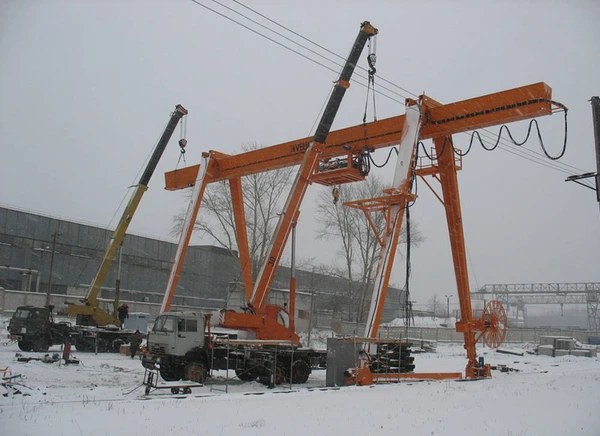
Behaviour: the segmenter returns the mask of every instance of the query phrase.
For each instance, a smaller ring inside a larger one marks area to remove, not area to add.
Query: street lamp
[[[52,235],[53,239],[51,255],[50,261],[49,272],[48,285],[46,295],[46,306],[49,306],[50,302],[51,289],[52,285],[53,271],[54,257],[57,237],[63,235],[57,231]]]
[[[447,316],[448,320],[450,318],[449,305],[449,299],[453,296],[451,295],[445,295],[445,297],[447,301]]]

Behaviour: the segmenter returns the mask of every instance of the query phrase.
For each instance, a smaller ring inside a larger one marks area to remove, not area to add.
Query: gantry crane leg
[[[438,165],[438,171],[446,217],[460,305],[461,318],[456,325],[457,332],[463,332],[468,362],[466,372],[467,377],[474,377],[474,368],[478,365],[475,346],[476,342],[473,328],[473,316],[471,303],[465,244],[456,166],[451,136],[439,137],[433,139],[436,150]]]
[[[161,307],[161,314],[169,310],[177,285],[191,236],[192,235],[204,192],[208,183],[207,176],[214,163],[214,158],[208,153],[203,156],[188,207],[179,242],[171,270],[166,290]]]
[[[244,286],[246,301],[250,301],[251,294],[253,289],[252,265],[249,248],[242,187],[241,176],[229,179],[230,189],[233,213],[235,223],[236,239],[240,261],[241,273]]]

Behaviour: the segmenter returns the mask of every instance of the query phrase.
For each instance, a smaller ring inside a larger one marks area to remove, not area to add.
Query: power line
[[[300,52],[289,47],[284,44],[277,41],[235,20],[203,4],[196,0],[190,0],[194,3],[211,11],[216,14],[221,16],[226,19],[233,22],[262,37],[269,40],[274,43],[308,60],[329,70],[335,73],[337,71],[301,53]]]
[[[344,57],[309,39],[272,19],[249,7],[237,0],[233,0],[234,2],[247,9],[264,18],[270,22],[280,27],[293,34],[327,52],[337,57],[343,61],[345,61]],[[378,76],[379,79],[389,84],[398,88],[414,97],[418,97],[419,96],[382,77]],[[369,71],[366,68],[359,66],[356,67],[360,69],[365,72]],[[363,78],[365,76],[360,76]]]
[[[527,148],[518,148],[504,139],[498,136],[498,143],[502,142],[499,148],[512,154],[523,158],[527,160],[561,172],[571,174],[572,170],[581,171],[583,170],[562,162],[557,162],[549,163],[543,155]],[[243,27],[248,30],[314,63],[335,73],[338,73],[334,69],[254,29],[222,13],[203,4],[196,0],[192,0],[192,2]],[[212,1],[229,10],[291,42],[341,68],[341,64],[319,53],[264,25],[229,7],[224,5],[216,0]],[[325,51],[341,59],[345,58],[294,31],[261,13],[245,5],[241,2],[237,0],[232,0],[237,4],[249,10],[272,23]],[[417,95],[378,75],[379,79],[398,88],[411,95],[417,97]],[[483,133],[478,135],[486,137],[488,139],[495,137],[497,135],[487,129],[480,129]],[[403,105],[404,103],[377,89],[376,93]],[[406,96],[381,85],[380,88],[402,98],[406,98]],[[451,116],[456,116],[448,110],[444,109],[447,114]],[[357,66],[357,68],[366,71],[363,67]],[[571,168],[571,171],[566,171],[566,167]],[[358,82],[362,86],[366,88],[365,84]],[[367,78],[358,74],[359,78]],[[485,148],[484,144],[480,141],[483,147]]]
[[[195,0],[190,1],[209,10],[225,18],[278,45],[303,57],[308,60],[337,74],[338,71],[295,50],[254,29],[251,28],[242,23]],[[341,68],[343,67],[343,64],[338,63],[299,43],[259,23],[243,14],[223,4],[216,0],[212,1],[258,25],[278,35],[291,42]],[[380,91],[375,91],[380,95],[400,104],[404,105],[404,102],[398,100]],[[304,39],[332,54],[344,60],[345,58],[328,50],[306,38],[301,36]],[[406,96],[381,85],[381,88],[404,99]],[[383,78],[382,80],[399,88],[404,89]],[[357,66],[358,69],[366,72],[368,70],[361,66]],[[363,79],[367,79],[367,77],[357,73],[356,75]],[[278,24],[280,26],[293,33],[299,35],[283,26]],[[360,85],[366,88],[368,86],[357,81]],[[256,12],[254,12],[263,17],[265,16]],[[273,20],[266,18],[275,23]],[[410,94],[415,95],[409,92]]]
[[[247,6],[238,0],[234,0],[235,3],[249,10],[272,23],[295,35],[329,53],[341,59],[345,59],[342,56],[309,39],[259,12],[254,9]],[[548,165],[547,161],[543,155],[532,150],[528,149],[518,149],[513,147],[513,145],[506,140],[501,138],[501,131],[497,136],[496,147],[501,140],[509,147],[510,147],[520,151],[511,153],[518,156],[522,156],[522,152],[536,155],[540,157],[544,163],[544,166],[551,168],[555,168],[551,165]],[[488,135],[481,134],[475,131],[483,148],[486,148],[480,136],[484,136],[489,139],[496,135],[487,129],[480,129],[480,130],[488,133]],[[379,76],[378,77],[383,81],[399,88],[415,97],[419,97],[417,95]],[[318,55],[326,59],[331,62],[334,62],[322,55],[311,50],[284,36],[285,38]],[[575,169],[579,171],[581,170],[562,162],[557,162],[557,165],[561,165]],[[232,9],[227,7],[229,9],[256,23],[256,21],[252,20],[246,16]],[[508,128],[506,128],[514,144],[518,146],[523,144],[516,144]],[[541,143],[542,148],[546,157],[552,159],[544,149],[543,143]],[[261,26],[280,35],[280,33],[276,32],[261,24],[258,24]],[[444,109],[445,112],[452,116],[456,116],[446,109]],[[536,157],[533,157],[526,160],[536,161]],[[358,68],[367,71],[365,68],[358,66]],[[405,96],[397,93],[395,94],[405,98]],[[213,0],[215,2],[222,5],[219,1]],[[472,143],[473,134],[470,138]],[[387,90],[390,91],[388,88],[382,87]],[[565,145],[566,143],[566,133],[565,135]],[[363,75],[359,77],[365,78]],[[524,142],[526,142],[529,135],[528,136]],[[564,153],[564,148],[561,154]],[[464,132],[462,133],[469,134]]]

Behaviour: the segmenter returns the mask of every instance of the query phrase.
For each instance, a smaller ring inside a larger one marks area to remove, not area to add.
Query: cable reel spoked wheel
[[[500,347],[506,338],[507,328],[507,314],[502,304],[497,300],[492,300],[486,304],[482,317],[483,324],[485,329],[483,332],[483,342],[489,347],[493,349]]]

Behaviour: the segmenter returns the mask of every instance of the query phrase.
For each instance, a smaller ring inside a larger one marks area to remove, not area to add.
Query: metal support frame
[[[502,301],[505,305],[544,304],[561,304],[561,313],[563,304],[585,304],[587,308],[588,322],[588,328],[597,333],[600,329],[600,314],[599,310],[600,300],[600,282],[577,283],[539,283],[517,284],[487,284],[472,294],[473,299],[482,300],[489,297]]]

